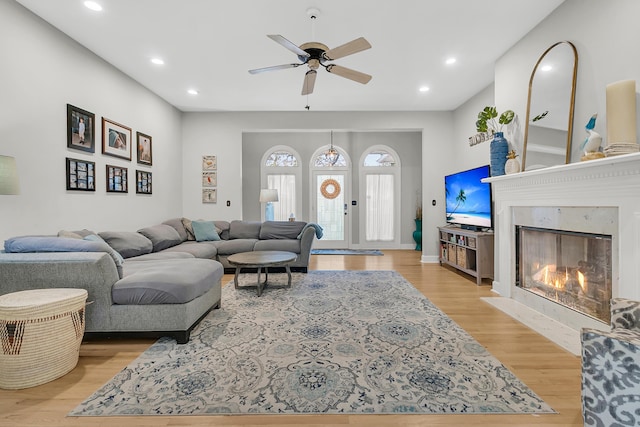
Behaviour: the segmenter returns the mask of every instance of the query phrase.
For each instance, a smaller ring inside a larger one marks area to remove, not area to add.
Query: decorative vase
[[[502,132],[496,132],[490,146],[490,158],[491,176],[499,176],[505,174],[505,165],[509,149],[508,141],[504,137]]]
[[[415,250],[417,251],[421,251],[422,249],[422,220],[420,219],[415,219],[416,230],[413,233],[413,238],[416,243],[416,247]]]
[[[516,159],[517,155],[514,151],[509,151],[505,165],[505,174],[512,174],[520,172],[520,165],[518,160]]]

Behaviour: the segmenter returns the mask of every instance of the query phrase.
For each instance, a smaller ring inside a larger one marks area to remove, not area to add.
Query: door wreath
[[[323,196],[327,199],[334,199],[340,194],[341,190],[340,184],[334,179],[327,179],[322,182],[320,189]]]

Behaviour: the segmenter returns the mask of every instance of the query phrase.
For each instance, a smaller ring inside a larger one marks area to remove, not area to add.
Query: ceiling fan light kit
[[[301,95],[308,95],[313,93],[317,72],[321,65],[328,72],[339,76],[362,84],[366,84],[371,80],[372,76],[362,72],[354,70],[328,62],[348,56],[362,51],[371,48],[370,44],[363,36],[335,48],[330,49],[324,44],[317,42],[308,42],[299,46],[293,43],[281,35],[268,35],[268,37],[287,49],[296,54],[300,63],[285,64],[272,66],[249,70],[249,74],[258,74],[264,72],[292,68],[296,68],[301,65],[307,65],[308,69],[305,75]],[[307,9],[307,15],[314,21],[317,17],[320,10],[313,8]]]

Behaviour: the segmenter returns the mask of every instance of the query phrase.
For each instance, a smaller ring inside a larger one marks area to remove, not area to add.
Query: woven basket
[[[0,388],[9,389],[18,389],[36,386],[63,376],[74,368],[78,361],[80,345],[84,334],[85,320],[84,313],[88,291],[81,289],[58,288],[21,291],[0,296]]]

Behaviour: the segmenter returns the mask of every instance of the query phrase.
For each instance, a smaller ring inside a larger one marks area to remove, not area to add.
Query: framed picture
[[[127,127],[106,119],[103,116],[102,121],[102,153],[113,156],[131,160],[132,130]]]
[[[66,158],[66,190],[83,191],[95,191],[95,163],[88,161],[70,158]]]
[[[152,194],[152,174],[151,172],[136,170],[136,193],[141,194]]]
[[[87,111],[71,105],[67,103],[67,147],[83,151],[95,153],[95,115]]]
[[[203,187],[216,187],[217,185],[217,172],[213,171],[214,172],[203,172],[202,175],[202,183]]]
[[[217,157],[214,155],[210,155],[208,156],[206,155],[202,157],[202,169],[203,171],[212,170],[217,170]]]
[[[204,189],[203,187],[202,192],[202,202],[205,203],[217,203],[217,190],[216,188]]]
[[[148,135],[143,134],[139,132],[136,132],[137,138],[137,163],[147,165],[152,165],[152,137]]]
[[[115,166],[110,165],[106,165],[106,191],[111,192],[128,193],[128,169],[126,168]]]

